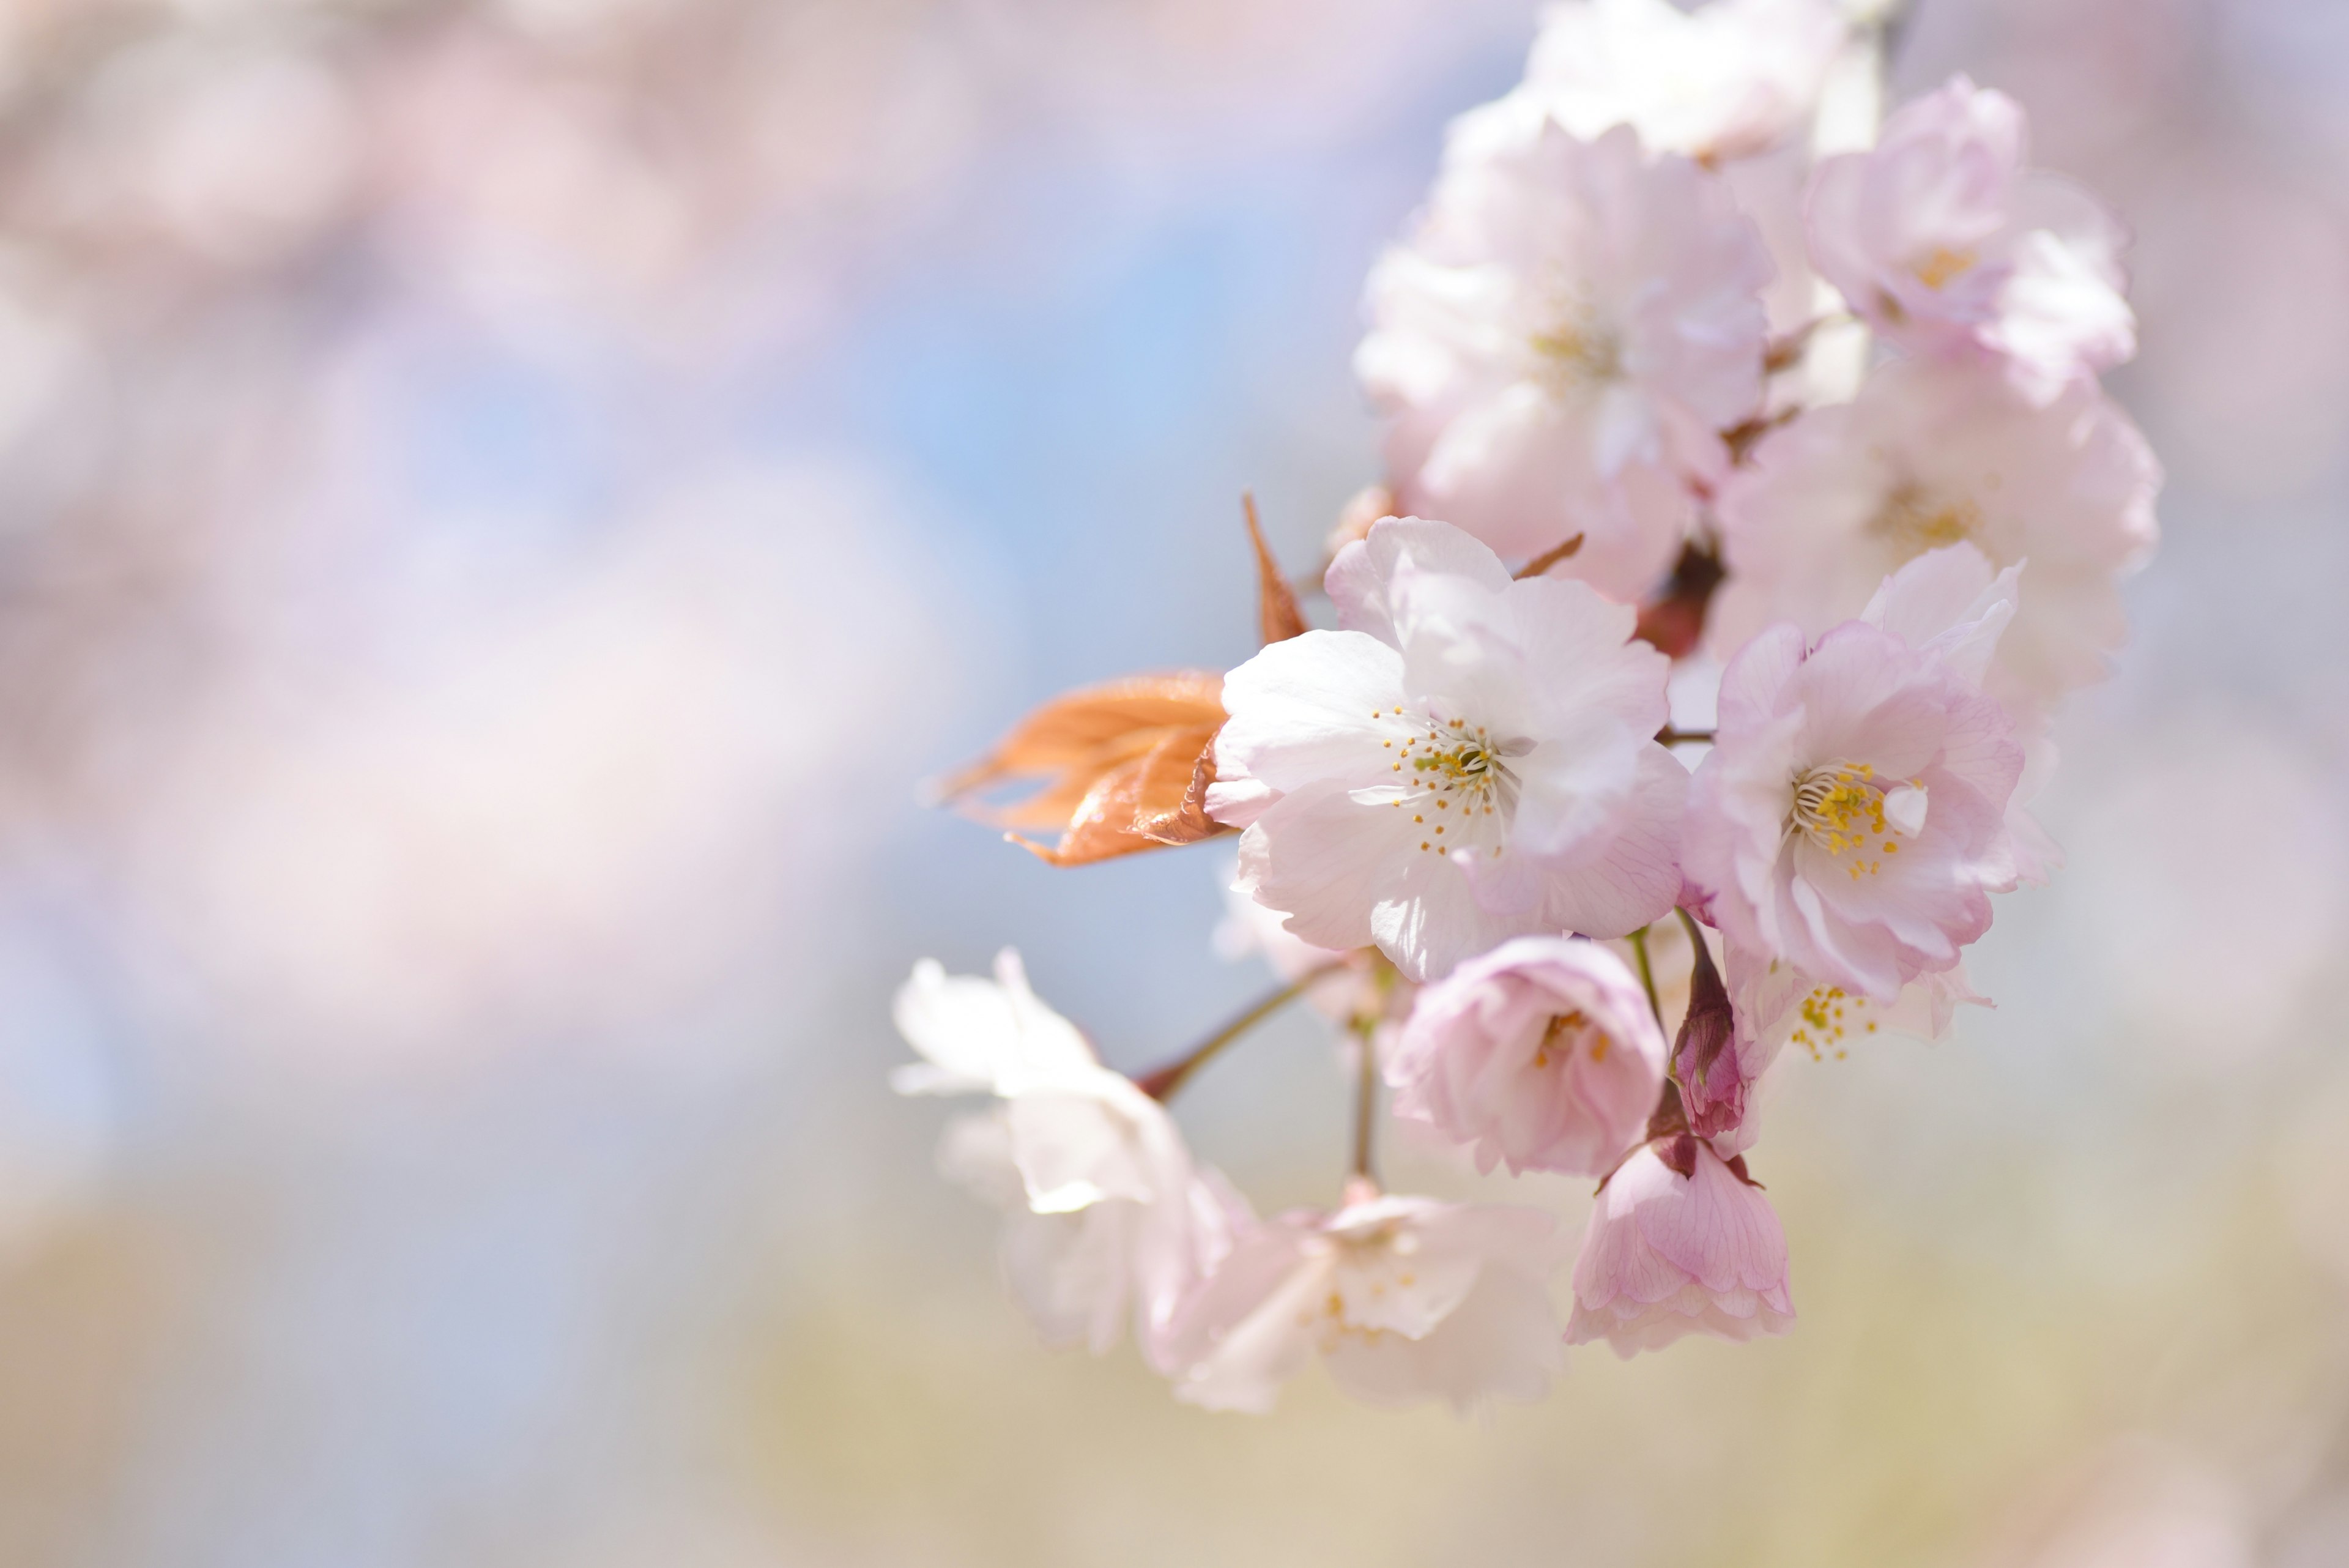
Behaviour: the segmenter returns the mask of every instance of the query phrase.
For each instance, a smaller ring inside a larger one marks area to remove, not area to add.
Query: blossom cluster
[[[1128,1078],[1030,992],[1012,954],[989,981],[920,967],[898,1000],[899,1026],[926,1061],[899,1074],[902,1090],[989,1094],[996,1106],[949,1133],[946,1168],[1009,1214],[1004,1256],[1012,1284],[1048,1335],[1105,1347],[1125,1324],[1182,1400],[1257,1411],[1312,1360],[1365,1400],[1479,1406],[1540,1394],[1568,1345],[1603,1341],[1626,1356],[1698,1333],[1740,1340],[1786,1332],[1794,1318],[1785,1232],[1753,1170],[1760,1082],[1790,1043],[1821,1055],[1885,1030],[1937,1034],[1973,992],[1962,958],[1992,925],[1994,896],[2051,876],[2061,857],[2029,809],[2055,763],[2051,732],[2062,699],[2102,677],[2124,634],[2116,581],[2150,550],[2158,466],[2097,378],[2133,351],[2117,222],[2085,191],[2030,165],[2023,110],[1961,77],[1878,119],[1883,32],[1833,0],[1573,0],[1547,16],[1519,87],[1456,120],[1414,231],[1374,267],[1356,370],[1385,424],[1385,477],[1340,519],[1320,585],[1333,625],[1311,628],[1254,527],[1265,647],[1234,670],[1140,678],[1071,694],[1030,719],[952,794],[1024,775],[1044,783],[999,820],[1062,836],[1028,847],[1063,866],[1237,833],[1236,927],[1280,972],[1359,1043],[1357,1156],[1332,1208],[1265,1217],[1188,1153],[1164,1103],[1268,1004],[1156,1073]],[[1560,1325],[1550,1288],[1574,1249],[1544,1210],[1388,1193],[1375,1178],[1371,1133],[1381,1088],[1389,1109],[1485,1171],[1554,1171],[1599,1182]]]

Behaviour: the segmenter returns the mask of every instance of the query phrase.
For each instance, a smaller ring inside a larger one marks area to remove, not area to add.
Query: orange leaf
[[[1074,813],[1058,846],[1049,846],[1014,834],[1009,836],[1050,863],[1064,867],[1081,865],[1158,847],[1190,843],[1226,831],[1204,814],[1203,795],[1214,774],[1213,746],[1216,726],[1200,726],[1167,734],[1147,753],[1101,776]]]
[[[1143,760],[1132,832],[1159,843],[1175,846],[1195,842],[1227,830],[1206,815],[1203,797],[1216,778],[1215,741],[1219,725],[1170,735]]]
[[[989,756],[944,784],[941,794],[983,819],[1009,828],[1061,831],[1056,848],[1012,834],[1013,839],[1058,866],[1081,864],[1169,844],[1187,843],[1224,831],[1204,813],[1204,791],[1213,781],[1213,738],[1224,721],[1219,675],[1179,671],[1169,675],[1132,678],[1071,692],[1047,703],[1015,728]],[[990,805],[968,800],[971,792],[1003,780],[1041,780],[1035,793],[1009,804]]]

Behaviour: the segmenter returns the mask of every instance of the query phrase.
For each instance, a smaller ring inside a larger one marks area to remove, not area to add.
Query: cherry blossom
[[[1533,1168],[1601,1176],[1639,1139],[1664,1080],[1666,1050],[1661,1032],[1634,976],[1612,953],[1587,940],[1526,936],[1469,961],[1422,992],[1385,1070],[1397,1116],[1424,1123],[1473,1147],[1482,1172],[1506,1161],[1512,1173]]]
[[[1286,919],[1290,934],[1336,950],[1375,944],[1411,979],[1433,979],[1510,936],[1565,930],[1614,937],[1669,909],[1681,883],[1673,846],[1687,774],[1652,738],[1665,719],[1664,656],[1629,640],[1635,615],[1577,582],[1546,578],[1515,582],[1490,551],[1446,524],[1391,518],[1340,553],[1326,579],[1342,625],[1272,645],[1227,676],[1210,814],[1242,826],[1238,886]]]
[[[1766,1199],[1745,1174],[1742,1157],[1725,1160],[1703,1139],[1683,1133],[1643,1145],[1611,1175],[1603,1188],[1572,1276],[1575,1303],[1565,1336],[1571,1345],[1604,1340],[1626,1359],[1641,1350],[1657,1349],[1694,1332],[1738,1341],[1786,1333],[1795,1316],[1788,1288],[1788,1257],[1782,1227]]]
[[[2012,607],[2002,598],[1948,644],[1919,648],[1881,627],[1850,620],[1811,645],[1792,623],[1759,635],[1724,670],[1715,743],[1695,775],[1683,853],[1688,877],[1708,896],[1710,913],[1732,945],[1791,966],[1797,973],[1889,1002],[1918,974],[1948,971],[1991,924],[1988,893],[2013,888],[2022,875],[2005,817],[2024,763],[2012,717],[1968,680],[1952,645],[1979,651]]]
[[[1715,178],[1682,157],[1650,157],[1628,127],[1586,142],[1549,124],[1523,146],[1454,165],[1442,178],[1414,242],[1381,260],[1368,285],[1372,329],[1357,352],[1357,372],[1390,422],[1385,452],[1398,505],[1448,518],[1505,556],[1530,557],[1581,535],[1581,548],[1559,568],[1623,599],[1642,595],[1671,564],[1692,513],[1686,477],[1718,475],[1726,460],[1720,434],[1760,408],[1766,321],[1760,296],[1773,271],[1762,240]]]
[[[1798,134],[1813,116],[1829,67],[1850,28],[1834,0],[1723,0],[1686,12],[1664,0],[1581,0],[1548,10],[1531,53],[1523,83],[1506,97],[1459,117],[1447,138],[1447,156],[1464,161],[1530,139],[1547,117],[1574,136],[1593,140],[1618,125],[1630,126],[1651,148],[1712,162],[1763,152]]]
[[[1860,613],[1886,576],[1925,552],[1961,542],[1975,545],[2001,568],[2023,565],[2023,597],[1986,684],[2022,716],[2105,676],[2109,656],[2127,635],[2116,580],[2145,559],[2158,537],[2153,505],[2161,472],[2137,428],[2092,385],[2075,385],[2038,407],[1981,366],[1905,364],[1882,367],[1850,404],[1813,410],[1767,438],[1721,489],[1716,508],[1729,577],[1713,605],[1708,639],[1724,659],[1773,621],[1792,620],[1812,638]]]
[[[926,1060],[898,1074],[905,1092],[988,1092],[1000,1103],[948,1128],[941,1169],[1005,1210],[1005,1272],[1048,1338],[1108,1346],[1130,1320],[1147,1359],[1189,1404],[1259,1412],[1317,1358],[1357,1397],[1472,1410],[1542,1394],[1569,1345],[1605,1340],[1625,1357],[1695,1333],[1742,1341],[1790,1330],[1789,1252],[1778,1216],[1746,1168],[1773,1068],[1792,1046],[1826,1058],[1882,1033],[1939,1036],[1976,994],[1964,964],[2001,892],[2049,879],[2063,857],[2030,809],[2054,770],[2061,703],[2104,676],[2126,633],[2118,585],[2153,549],[2160,467],[2096,377],[2134,351],[2117,223],[2095,199],[2028,164],[2022,111],[1961,77],[1879,125],[1892,5],[1868,0],[1566,0],[1547,13],[1522,85],[1454,121],[1427,209],[1372,272],[1356,370],[1386,421],[1383,461],[1327,533],[1322,630],[1246,503],[1264,649],[1226,675],[1178,673],[1086,687],[1040,709],[957,786],[1035,779],[1034,795],[985,810],[1063,836],[1044,857],[1061,867],[1238,832],[1220,949],[1262,958],[1284,983],[1135,1083],[1111,1073],[1006,963],[994,982],[917,970],[899,1018]],[[1264,1218],[1188,1153],[1161,1104],[1271,1012],[1302,1000],[1347,1038],[1352,1154],[1338,1204]],[[1477,1168],[1599,1178],[1561,1336],[1547,1290],[1566,1254],[1549,1214],[1380,1190],[1381,1088],[1397,1122]]]
[[[1046,1337],[1058,1344],[1083,1340],[1097,1353],[1110,1347],[1127,1316],[1152,1358],[1180,1296],[1223,1257],[1242,1211],[1217,1179],[1199,1169],[1164,1109],[1124,1076],[1102,1065],[1081,1033],[1033,994],[1015,951],[999,954],[994,979],[947,976],[933,960],[920,962],[896,996],[895,1022],[925,1060],[895,1069],[892,1086],[906,1095],[993,1094],[1005,1103],[992,1115],[964,1118],[951,1127],[939,1154],[944,1172],[1009,1212],[1003,1254],[1012,1287]]]
[[[1319,1355],[1342,1389],[1368,1402],[1399,1407],[1440,1398],[1466,1414],[1497,1400],[1523,1402],[1539,1397],[1562,1363],[1562,1348],[1547,1282],[1566,1259],[1552,1217],[1526,1208],[1446,1204],[1427,1198],[1363,1194],[1333,1214],[1289,1213],[1264,1221],[1240,1234],[1229,1256],[1185,1303],[1168,1341],[1176,1398],[1212,1409],[1268,1411],[1279,1387]]]
[[[2135,352],[2136,332],[2119,256],[2127,238],[2116,217],[2085,191],[2057,175],[2027,168],[2027,119],[2014,100],[1961,77],[1889,116],[1875,150],[1823,160],[1814,176],[1806,208],[1815,265],[1860,317],[1890,343],[1923,356],[1985,353],[2005,363],[2034,395],[2048,396],[2067,381],[2119,365]]]

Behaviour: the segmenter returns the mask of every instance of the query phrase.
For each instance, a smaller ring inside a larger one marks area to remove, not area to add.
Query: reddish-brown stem
[[[1150,1096],[1162,1102],[1170,1099],[1194,1074],[1241,1036],[1321,980],[1347,966],[1342,960],[1321,965],[1260,999],[1183,1054],[1134,1078],[1135,1085]]]

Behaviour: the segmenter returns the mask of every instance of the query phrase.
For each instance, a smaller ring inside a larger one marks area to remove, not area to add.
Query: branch
[[[1133,1079],[1137,1086],[1152,1097],[1162,1102],[1169,1100],[1194,1074],[1232,1043],[1323,979],[1348,966],[1340,960],[1321,965],[1265,996],[1176,1058]]]

